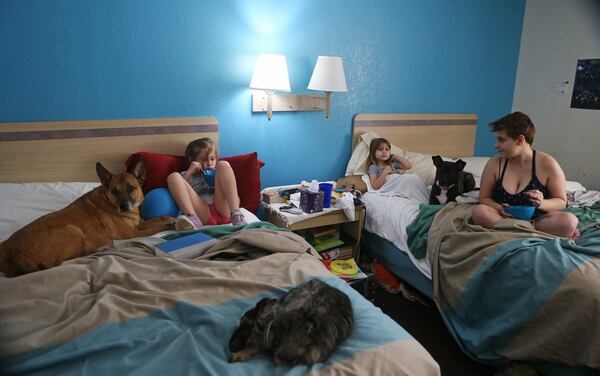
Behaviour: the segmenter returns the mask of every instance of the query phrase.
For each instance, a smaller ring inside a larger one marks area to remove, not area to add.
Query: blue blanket
[[[535,231],[529,222],[510,219],[502,220],[493,231],[473,224],[470,214],[471,205],[446,205],[438,214],[429,233],[428,248],[432,269],[435,299],[447,325],[464,351],[473,358],[493,364],[503,364],[510,360],[539,360],[572,366],[585,366],[600,369],[600,228],[596,226],[588,227],[577,241],[549,236]]]
[[[344,373],[350,370],[366,374],[390,370],[395,373],[439,375],[439,367],[427,352],[403,329],[344,282],[327,271],[318,259],[304,252],[308,244],[295,234],[267,229],[249,229],[236,234],[236,242],[224,237],[222,241],[230,245],[222,252],[239,252],[244,249],[256,254],[258,244],[268,255],[243,261],[181,260],[154,256],[152,245],[157,239],[141,238],[108,247],[90,256],[68,261],[59,267],[11,279],[0,279],[0,321],[3,325],[0,335],[0,350],[2,374],[71,375],[122,375],[126,374],[157,375],[171,374],[176,375],[299,375],[307,373]],[[310,278],[320,278],[350,296],[355,317],[355,325],[351,335],[326,362],[309,366],[277,366],[266,354],[260,354],[246,362],[228,364],[228,343],[242,315],[264,297],[281,297],[290,288]]]

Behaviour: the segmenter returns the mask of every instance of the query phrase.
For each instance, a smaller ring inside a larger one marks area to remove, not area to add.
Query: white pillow
[[[476,187],[480,186],[481,177],[484,169],[486,165],[490,158],[491,157],[463,157],[453,160],[456,161],[460,159],[467,163],[463,171],[471,173],[474,177],[476,183]]]
[[[360,141],[356,146],[352,154],[347,166],[345,176],[362,174],[366,173],[367,169],[367,164],[369,157],[369,144],[365,143],[364,141]]]

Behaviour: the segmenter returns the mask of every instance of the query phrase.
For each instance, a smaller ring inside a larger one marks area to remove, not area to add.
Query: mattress
[[[62,209],[82,195],[100,185],[96,182],[50,182],[48,183],[23,183],[19,184],[7,183],[0,183],[0,241],[6,240],[12,233],[41,216]],[[247,223],[258,222],[259,220],[254,214],[243,208],[241,210]]]

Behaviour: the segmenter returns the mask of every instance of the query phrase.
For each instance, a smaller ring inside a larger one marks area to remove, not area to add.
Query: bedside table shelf
[[[364,222],[365,212],[364,206],[357,206],[355,209],[355,221],[349,221],[345,214],[341,209],[290,224],[287,224],[285,218],[278,214],[277,210],[270,207],[265,212],[265,217],[266,221],[270,222],[279,227],[288,229],[294,232],[300,232],[304,230],[334,225],[339,225],[340,233],[343,234],[345,239],[349,239],[353,248],[353,258],[358,261],[360,254],[360,244]]]

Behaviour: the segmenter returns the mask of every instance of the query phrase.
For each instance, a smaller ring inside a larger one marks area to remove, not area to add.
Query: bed
[[[408,171],[420,183],[412,185],[408,175],[392,178],[377,192],[370,191],[363,194],[366,214],[362,248],[365,254],[380,261],[402,280],[410,284],[435,302],[449,330],[463,351],[476,360],[496,365],[503,365],[512,360],[529,361],[548,375],[595,374],[600,366],[600,344],[595,342],[600,338],[600,230],[596,224],[600,219],[600,205],[596,204],[582,209],[571,209],[579,218],[584,236],[576,242],[546,236],[521,223],[508,219],[505,228],[493,234],[470,222],[471,203],[438,206],[428,205],[428,190],[420,188],[433,183],[435,171],[430,155],[441,155],[451,159],[460,158],[468,163],[464,170],[473,173],[477,184],[487,158],[473,156],[477,116],[472,114],[358,114],[353,120],[353,152],[345,174],[359,174],[367,184],[366,169],[369,140],[379,136],[387,138],[393,145],[392,151],[412,160],[414,167]],[[577,187],[577,183],[569,182],[568,186]],[[571,309],[576,300],[579,308]]]
[[[202,229],[221,240],[199,259],[181,260],[155,256],[153,245],[162,241],[158,236],[115,241],[90,255],[70,260],[57,267],[13,278],[0,277],[0,323],[0,366],[3,374],[211,374],[226,375],[281,374],[381,374],[440,375],[439,367],[427,351],[403,329],[344,282],[328,272],[314,254],[314,250],[299,236],[264,222],[252,220],[241,231],[232,226],[207,226]],[[190,139],[208,136],[218,141],[218,124],[215,118],[189,118],[185,119],[139,119],[135,120],[0,124],[0,198],[0,234],[4,240],[15,230],[42,214],[59,208],[97,185],[93,165],[99,161],[112,172],[123,170],[128,157],[135,152],[154,153],[146,156],[164,161],[181,152]],[[264,354],[242,363],[228,363],[227,344],[242,314],[263,297],[279,297],[292,287],[310,278],[319,278],[345,292],[352,301],[356,324],[351,335],[326,362],[308,366],[277,366]],[[254,159],[243,158],[242,168],[247,172],[249,162],[258,172],[260,164],[254,152]]]

